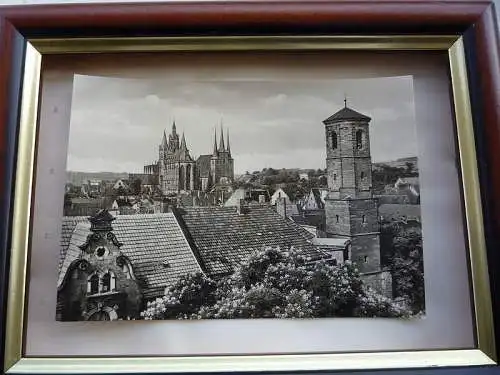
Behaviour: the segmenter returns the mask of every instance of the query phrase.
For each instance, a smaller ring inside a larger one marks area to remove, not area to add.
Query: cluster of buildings
[[[184,274],[199,271],[213,278],[221,278],[230,274],[255,251],[266,247],[295,248],[305,252],[312,260],[327,259],[336,265],[349,260],[356,264],[366,283],[387,296],[392,296],[392,276],[381,264],[380,234],[381,206],[372,189],[372,168],[369,133],[370,118],[345,106],[324,121],[328,189],[315,189],[301,202],[292,202],[283,190],[279,189],[271,196],[263,189],[232,189],[234,166],[228,135],[224,138],[221,130],[219,144],[215,136],[212,153],[193,158],[189,152],[184,135],[179,139],[174,122],[170,136],[163,135],[157,162],[145,167],[145,173],[164,196],[172,196],[176,203],[162,201],[158,206],[151,197],[149,205],[141,200],[139,206],[149,206],[149,212],[124,214],[105,208],[93,215],[63,216],[59,267],[57,320],[109,320],[138,318],[147,301],[162,296],[165,290]],[[400,180],[392,193],[406,189],[410,192],[417,186],[409,181]],[[115,201],[112,208],[119,210],[119,204]],[[386,209],[382,215],[395,215]],[[184,205],[180,197],[189,197]]]

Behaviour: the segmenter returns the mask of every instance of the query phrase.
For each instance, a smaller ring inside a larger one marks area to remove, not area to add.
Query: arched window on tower
[[[97,294],[99,291],[99,276],[96,274],[94,274],[90,276],[88,280],[87,291],[90,295],[95,294]]]
[[[362,149],[363,147],[363,131],[361,130],[357,130],[355,134],[356,141],[356,145],[357,149]]]
[[[331,135],[331,139],[332,149],[337,149],[338,145],[338,139],[336,131],[335,133],[334,131]]]

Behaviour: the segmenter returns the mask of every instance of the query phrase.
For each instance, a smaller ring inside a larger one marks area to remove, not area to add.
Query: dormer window
[[[362,149],[363,147],[363,131],[361,130],[357,130],[355,134],[356,142],[356,148],[358,149]]]
[[[337,134],[336,132],[332,132],[331,137],[331,142],[332,148],[333,150],[337,149],[338,145],[338,139]]]

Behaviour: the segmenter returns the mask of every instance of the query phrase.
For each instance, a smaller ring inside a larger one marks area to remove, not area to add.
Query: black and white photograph
[[[60,200],[63,210],[57,283],[56,321],[236,319],[304,319],[341,317],[415,319],[425,316],[424,276],[419,171],[413,76],[323,80],[186,80],[74,75],[64,195]]]

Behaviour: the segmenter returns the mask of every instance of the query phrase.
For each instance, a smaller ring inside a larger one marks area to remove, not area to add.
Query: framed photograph
[[[442,3],[437,1],[382,3],[370,8],[370,2],[207,2],[0,7],[0,116],[4,138],[0,138],[2,183],[2,245],[3,363],[5,373],[256,372],[352,370],[495,365],[497,361],[495,315],[498,311],[497,275],[500,210],[494,195],[500,191],[500,162],[498,154],[499,48],[491,3],[471,1]]]

